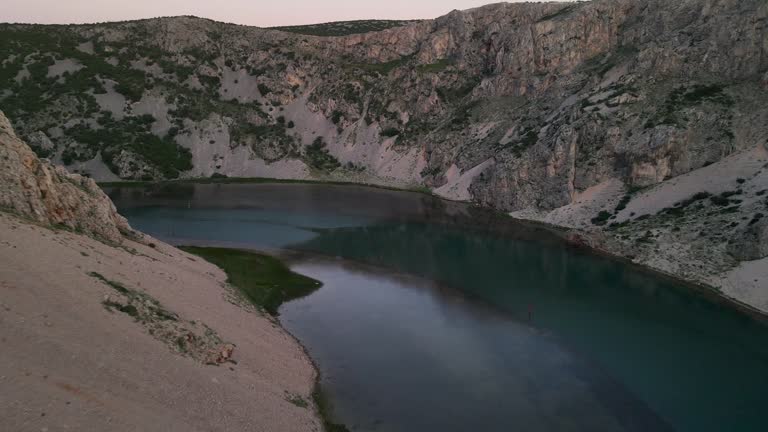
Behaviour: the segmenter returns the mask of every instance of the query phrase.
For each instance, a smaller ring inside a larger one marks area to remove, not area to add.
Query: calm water
[[[216,244],[284,252],[295,270],[325,283],[316,293],[281,307],[281,322],[306,346],[321,370],[324,388],[329,392],[337,419],[356,431],[765,431],[763,410],[768,397],[768,327],[684,288],[613,261],[575,251],[544,230],[516,224],[496,214],[415,194],[355,187],[274,185],[182,185],[149,190],[119,189],[108,191],[122,212],[137,228],[174,243]]]

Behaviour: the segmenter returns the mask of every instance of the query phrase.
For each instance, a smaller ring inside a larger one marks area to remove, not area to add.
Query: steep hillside
[[[223,270],[163,243],[132,231],[100,189],[91,181],[39,160],[16,135],[0,112],[0,318],[0,429],[9,431],[56,430],[229,431],[233,430],[316,431],[322,428],[311,400],[316,373],[301,346],[272,320],[248,303],[227,282]]]
[[[2,63],[0,102],[19,131],[39,153],[100,179],[154,179],[213,175],[294,177],[329,176],[398,184],[421,184],[440,189],[443,194],[513,211],[531,207],[551,209],[571,203],[575,194],[609,179],[618,179],[631,187],[646,187],[717,161],[737,151],[765,144],[766,136],[766,3],[759,0],[597,1],[584,3],[497,4],[379,31],[336,37],[324,37],[231,25],[189,17],[82,26],[2,26],[0,48]]]
[[[526,217],[600,234],[590,236],[603,248],[662,270],[718,287],[714,280],[749,258],[734,252],[765,211],[763,165],[732,162],[752,158],[763,159],[768,140],[768,4],[764,0],[598,0],[574,3],[501,3],[371,32],[319,26],[331,37],[231,25],[188,17],[81,26],[4,25],[0,29],[0,104],[38,153],[100,180],[225,176],[339,179],[407,187],[428,187],[443,197],[475,202]],[[645,207],[658,190],[699,212],[664,224],[657,213],[666,208]],[[689,179],[708,179],[721,163],[738,177],[727,175],[705,185]],[[663,239],[685,243],[683,258]],[[683,203],[700,193],[727,197],[694,199],[694,207]],[[677,179],[688,178],[686,188],[674,189]],[[702,259],[695,243],[716,260]],[[705,269],[684,269],[702,261]],[[729,193],[742,191],[747,199]]]
[[[60,227],[84,233],[115,244],[122,243],[125,235],[131,238],[139,238],[140,234],[134,232],[123,217],[117,213],[114,205],[93,180],[76,174],[70,174],[62,167],[55,167],[46,161],[40,161],[33,151],[17,137],[9,121],[0,110],[0,182],[3,186],[0,190],[0,209],[44,225]]]

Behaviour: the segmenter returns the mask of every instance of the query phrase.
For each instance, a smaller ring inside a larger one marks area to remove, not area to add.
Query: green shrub
[[[709,102],[727,107],[733,106],[734,102],[732,97],[724,92],[724,86],[719,84],[707,85],[696,84],[691,87],[682,86],[677,88],[670,93],[661,110],[652,118],[647,121],[645,127],[650,128],[660,125],[677,125],[680,119],[677,113],[682,109],[699,105],[705,102]]]
[[[632,197],[632,195],[630,194],[626,194],[617,205],[614,212],[617,213],[625,209],[626,209],[627,204],[631,201]]]
[[[603,225],[611,218],[612,214],[607,211],[603,210],[601,211],[600,211],[596,217],[591,219],[591,222],[595,225]]]
[[[685,208],[698,201],[706,199],[711,197],[711,194],[708,192],[699,192],[686,199],[679,202],[675,203],[675,207],[681,208]]]
[[[308,165],[318,170],[330,172],[335,170],[341,166],[340,162],[335,157],[331,155],[326,148],[326,143],[322,137],[317,137],[312,144],[306,147],[305,154],[305,159]]]
[[[257,87],[259,91],[262,96],[265,96],[272,92],[272,90],[266,85],[262,83],[258,83]]]
[[[416,68],[417,71],[421,73],[438,73],[444,70],[451,65],[451,61],[447,59],[441,59],[436,62],[431,64],[418,65]]]
[[[391,127],[385,129],[381,131],[380,135],[386,137],[393,137],[398,135],[402,132],[396,128]]]
[[[218,76],[214,76],[200,75],[198,78],[203,85],[211,91],[216,91],[220,88],[221,84],[221,80]]]
[[[192,169],[192,156],[190,150],[180,146],[174,142],[168,139],[162,139],[152,134],[144,134],[134,141],[131,146],[131,149],[141,156],[148,162],[155,166],[162,172],[164,177],[171,179],[178,178],[181,171],[186,171]]]

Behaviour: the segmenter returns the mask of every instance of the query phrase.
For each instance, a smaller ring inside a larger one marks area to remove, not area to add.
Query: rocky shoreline
[[[735,154],[709,166],[637,191],[630,191],[620,182],[608,182],[577,196],[572,204],[549,212],[523,211],[510,213],[515,218],[540,222],[572,231],[575,240],[592,248],[692,284],[706,287],[746,309],[762,314],[768,313],[768,220],[763,215],[768,213],[768,149],[761,145]]]
[[[648,273],[657,277],[669,280],[686,287],[713,301],[724,304],[741,312],[759,321],[768,323],[768,310],[758,308],[739,299],[725,294],[716,286],[703,282],[696,278],[688,278],[682,275],[669,272],[663,267],[658,267],[648,263],[636,261],[636,256],[625,249],[612,249],[603,236],[590,232],[544,222],[537,218],[522,218],[510,215],[514,219],[519,222],[545,228],[557,234],[565,243],[574,248],[610,259],[618,261],[639,271]]]

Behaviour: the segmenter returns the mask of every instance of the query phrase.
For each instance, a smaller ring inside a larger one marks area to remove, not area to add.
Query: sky
[[[495,0],[1,0],[0,22],[60,24],[71,23],[87,23],[126,20],[163,16],[192,15],[221,21],[262,27],[305,24],[362,19],[410,19],[433,18],[443,15],[455,9],[467,9],[499,1]]]

